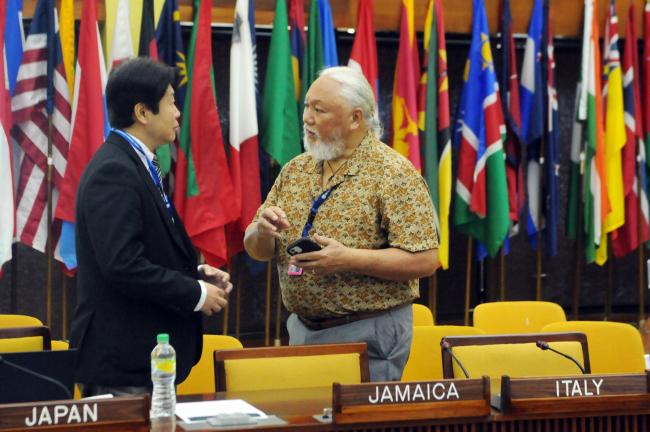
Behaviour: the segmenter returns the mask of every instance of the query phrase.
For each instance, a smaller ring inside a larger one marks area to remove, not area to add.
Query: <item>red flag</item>
[[[228,255],[233,256],[243,250],[243,237],[246,228],[253,218],[261,202],[260,175],[258,147],[258,132],[256,98],[256,72],[253,0],[237,0],[235,8],[234,28],[231,46],[230,69],[230,166],[234,189],[235,200],[241,204],[239,219],[227,227],[228,241]]]
[[[106,124],[104,94],[106,78],[104,58],[99,37],[97,22],[97,0],[91,0],[83,2],[82,15],[80,25],[78,54],[76,70],[72,120],[72,133],[67,166],[61,187],[59,200],[55,216],[65,221],[74,222],[75,212],[76,193],[81,175],[87,164],[95,152],[104,141]]]
[[[176,190],[174,196],[174,202],[194,245],[201,251],[209,264],[216,266],[222,266],[227,261],[227,252],[224,225],[237,219],[239,215],[239,207],[231,205],[234,193],[222,139],[222,134],[213,86],[211,30],[211,0],[202,0],[195,21],[189,49],[188,76],[187,90],[182,117],[182,123],[176,175]]]
[[[358,7],[357,26],[356,33],[348,65],[361,70],[373,89],[375,96],[375,100],[378,100],[378,70],[376,42],[373,21],[373,0],[360,0]]]
[[[647,220],[643,217],[639,219],[639,203],[641,202],[647,213],[647,199],[641,186],[639,173],[636,165],[641,170],[645,169],[645,156],[640,156],[643,144],[643,134],[638,73],[638,56],[636,48],[636,24],[633,4],[629,10],[628,27],[627,25],[623,62],[623,84],[626,136],[626,142],[622,152],[622,161],[625,204],[625,224],[616,230],[616,235],[612,235],[612,249],[615,256],[620,258],[638,248],[640,242],[647,242],[649,234]],[[640,157],[637,162],[637,153]]]
[[[417,95],[420,69],[417,42],[415,35],[413,0],[402,0],[401,13],[400,39],[394,83],[392,109],[392,145],[395,150],[409,159],[417,170],[421,170],[421,160],[419,140],[417,101]]]

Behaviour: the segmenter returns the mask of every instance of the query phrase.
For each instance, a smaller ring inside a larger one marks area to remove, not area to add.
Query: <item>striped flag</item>
[[[97,0],[88,0],[83,3],[79,35],[78,57],[76,65],[74,98],[72,113],[72,134],[70,140],[70,154],[61,187],[61,197],[57,206],[55,218],[63,220],[61,250],[61,255],[67,268],[72,269],[76,267],[76,260],[74,230],[76,193],[81,175],[92,156],[104,141],[104,137],[108,134],[108,124],[105,103],[106,70],[97,22]]]
[[[542,49],[543,15],[542,0],[535,0],[529,26],[521,74],[521,100],[522,136],[526,143],[527,168],[527,192],[528,196],[527,217],[527,232],[530,243],[536,250],[538,246],[537,235],[541,229],[542,215],[542,179],[541,154],[544,131],[544,107],[542,65]]]
[[[303,0],[289,0],[289,15],[288,15],[290,30],[290,35],[291,57],[296,93],[296,99],[301,106],[302,101],[301,75],[304,65],[304,57],[306,40],[305,27],[305,22],[303,4]]]
[[[645,150],[643,140],[643,131],[638,74],[638,64],[636,22],[634,5],[630,5],[623,60],[623,90],[625,114],[626,142],[623,151],[623,179],[625,199],[625,224],[616,231],[616,235],[612,239],[612,251],[616,257],[621,257],[638,248],[639,244],[648,240],[648,205],[645,181]]]
[[[368,81],[373,89],[376,102],[378,99],[379,85],[378,74],[377,51],[373,19],[374,15],[373,10],[373,0],[360,0],[358,7],[356,31],[348,65],[361,71]]]
[[[420,83],[420,113],[419,126],[423,133],[424,143],[423,154],[424,176],[427,182],[435,211],[435,219],[439,240],[438,258],[443,269],[447,269],[449,265],[449,216],[452,184],[449,91],[447,71],[447,61],[442,4],[441,0],[429,0],[425,25],[424,42],[425,52]]]
[[[3,264],[12,259],[12,247],[15,230],[15,211],[12,158],[12,151],[9,136],[11,125],[11,99],[9,91],[9,80],[5,73],[5,29],[7,4],[3,2],[0,5],[0,277],[2,273]]]
[[[509,0],[505,0],[503,4],[502,27],[502,44],[503,50],[500,86],[504,94],[502,101],[502,106],[506,122],[507,132],[505,144],[506,164],[510,218],[512,225],[510,234],[514,236],[518,231],[519,217],[523,209],[525,200],[524,193],[523,171],[521,160],[521,117],[520,104],[519,81],[517,70],[517,63],[512,24],[512,20]]]
[[[621,154],[626,140],[623,100],[623,89],[620,56],[618,48],[618,21],[614,3],[610,3],[608,18],[606,22],[604,44],[604,68],[603,99],[605,110],[605,154],[606,184],[609,209],[605,215],[599,246],[596,252],[596,263],[602,265],[606,262],[608,253],[607,246],[607,234],[611,232],[615,235],[615,230],[624,224],[625,217],[623,179]]]
[[[609,206],[605,181],[604,134],[604,122],[601,88],[601,64],[599,42],[597,3],[593,0],[585,0],[585,9],[582,54],[581,81],[582,83],[579,108],[579,119],[586,121],[586,131],[585,161],[583,189],[585,235],[585,256],[587,264],[594,262],[596,249],[601,240],[602,228],[602,223]]]
[[[495,256],[507,235],[509,224],[509,209],[503,147],[505,128],[494,64],[491,52],[486,12],[483,0],[473,0],[472,38],[468,60],[466,64],[458,121],[460,125],[459,142],[459,164],[456,187],[455,223],[459,230],[483,244],[490,256]]]
[[[130,28],[129,11],[129,4],[127,0],[106,0],[106,9],[115,9],[115,18],[111,20],[113,25],[111,46],[109,50],[108,63],[108,69],[109,73],[115,67],[125,60],[133,58],[134,54],[133,45]],[[112,23],[107,22],[107,26]]]
[[[52,0],[40,0],[37,5],[25,45],[12,102],[12,113],[14,125],[13,137],[24,152],[18,179],[16,225],[16,231],[19,241],[41,252],[45,251],[49,224],[47,212],[48,188],[47,179],[49,142],[48,144],[48,116],[52,117],[51,159],[52,163],[52,209],[56,208],[68,155],[68,146],[70,134],[70,119],[71,113],[69,96],[59,39],[57,18]],[[55,221],[52,231],[53,237],[50,241],[54,247],[59,243],[60,223]]]
[[[398,152],[410,160],[417,171],[421,170],[421,157],[418,130],[418,113],[417,98],[420,69],[418,49],[414,25],[414,0],[402,0],[401,9],[400,40],[394,79],[392,109],[392,147]]]
[[[221,125],[215,97],[212,55],[211,20],[211,0],[195,0],[195,17],[192,35],[190,40],[188,62],[188,81],[181,125],[176,176],[176,192],[174,196],[174,203],[192,241],[205,257],[207,263],[217,267],[227,263],[227,248],[225,234],[225,226],[239,217],[239,207],[228,204],[233,200],[233,186],[223,145]]]
[[[239,207],[239,218],[227,227],[228,245],[228,255],[232,256],[244,250],[243,245],[244,232],[252,220],[261,203],[256,94],[257,71],[255,41],[253,32],[255,25],[253,0],[236,0],[233,35],[231,44],[230,65],[230,88],[229,131],[230,151],[229,158],[231,175],[233,180],[234,194],[231,202]]]
[[[543,176],[544,194],[543,203],[544,225],[543,229],[547,256],[552,257],[557,254],[557,227],[559,220],[559,189],[558,184],[559,168],[559,122],[557,92],[555,87],[556,77],[552,26],[548,17],[548,1],[545,1],[544,19],[546,31],[544,36],[546,48],[546,77],[547,87],[546,92],[547,122],[544,151],[544,172]]]

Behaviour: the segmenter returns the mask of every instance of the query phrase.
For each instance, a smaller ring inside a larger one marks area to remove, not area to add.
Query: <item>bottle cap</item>
[[[160,344],[165,344],[169,343],[169,334],[165,333],[161,333],[157,335],[157,343]]]

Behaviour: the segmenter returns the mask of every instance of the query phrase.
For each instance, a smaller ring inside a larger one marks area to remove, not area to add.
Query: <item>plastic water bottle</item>
[[[175,420],[175,405],[176,401],[175,388],[176,366],[176,358],[175,351],[169,343],[169,335],[165,333],[157,334],[157,344],[151,354],[151,376],[153,384],[153,392],[151,402],[150,419],[154,420]]]

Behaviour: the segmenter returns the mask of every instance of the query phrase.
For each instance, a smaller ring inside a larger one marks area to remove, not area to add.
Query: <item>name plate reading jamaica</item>
[[[0,405],[0,429],[18,429],[48,427],[61,427],[86,424],[96,424],[137,423],[146,424],[148,420],[149,401],[147,396],[134,396],[100,400],[78,401],[61,401],[22,403]]]
[[[407,404],[465,401],[470,400],[483,400],[485,396],[484,380],[480,379],[468,379],[455,380],[450,379],[446,380],[415,382],[391,382],[340,386],[340,401],[343,406],[360,405]]]

